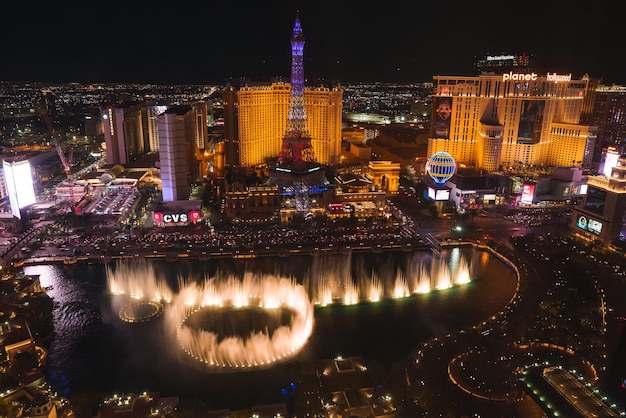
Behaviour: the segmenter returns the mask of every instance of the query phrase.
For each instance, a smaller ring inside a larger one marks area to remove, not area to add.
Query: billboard
[[[601,233],[603,224],[599,221],[584,215],[579,215],[576,221],[575,226],[583,230],[588,231],[594,234],[599,236]]]
[[[436,192],[434,188],[430,187],[428,187],[427,190],[427,197],[432,200],[435,200],[436,196]]]
[[[523,179],[520,177],[516,176],[512,176],[509,178],[511,191],[514,194],[519,194],[522,192],[523,186]]]
[[[185,226],[191,223],[197,223],[200,219],[200,212],[197,210],[193,210],[189,212],[171,213],[167,213],[156,211],[153,214],[153,219],[154,223],[158,225],[169,226]]]
[[[3,166],[5,176],[5,180],[9,198],[12,215],[21,220],[21,209],[36,202],[36,198],[32,178],[30,163],[27,161],[11,162],[11,163],[4,161]]]
[[[450,131],[450,125],[452,110],[452,99],[449,97],[435,97],[433,100],[433,130],[432,134],[433,138],[442,139],[449,139]]]
[[[521,198],[520,202],[523,204],[532,204],[533,202],[535,185],[533,184],[524,184],[522,187],[522,191]]]
[[[600,221],[590,218],[589,219],[587,225],[587,227],[588,231],[593,233],[596,235],[600,235],[602,230],[602,224]]]
[[[446,201],[450,199],[450,191],[447,189],[437,189],[435,195],[435,200],[438,201]]]
[[[541,100],[523,100],[522,105],[521,116],[519,121],[517,143],[527,144],[538,143],[540,139],[541,129],[543,118],[543,114],[545,105],[545,101]]]
[[[436,189],[432,187],[428,187],[427,190],[427,197],[431,200],[439,201],[443,201],[450,200],[450,190],[448,189]]]
[[[608,178],[610,178],[612,173],[612,169],[618,165],[618,161],[620,154],[616,151],[612,152],[607,152],[602,154],[600,165],[602,167],[601,172],[603,174]]]
[[[596,187],[589,186],[587,190],[587,195],[584,206],[585,209],[600,215],[604,212],[604,208],[606,196],[606,191]]]

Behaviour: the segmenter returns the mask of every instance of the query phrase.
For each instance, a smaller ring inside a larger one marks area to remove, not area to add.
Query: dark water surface
[[[44,265],[23,267],[26,274],[38,274],[54,303],[54,338],[50,344],[46,372],[48,380],[63,397],[81,389],[93,388],[108,394],[150,391],[160,392],[162,396],[197,396],[212,408],[246,408],[256,404],[284,401],[282,389],[288,387],[290,382],[286,364],[280,364],[264,370],[222,373],[211,372],[194,364],[178,348],[178,344],[164,329],[162,316],[145,323],[126,323],[119,318],[113,295],[108,292],[106,266],[99,264],[77,264],[73,265]],[[462,258],[468,262],[473,279],[471,283],[444,290],[374,303],[365,302],[350,306],[336,305],[316,307],[313,333],[301,352],[292,360],[312,362],[339,356],[360,356],[388,367],[406,357],[415,346],[430,338],[477,324],[503,308],[515,292],[516,280],[512,270],[489,253],[469,248],[445,250],[441,256],[450,266]],[[401,253],[374,254],[356,253],[322,260],[313,256],[301,256],[247,260],[187,260],[175,262],[154,261],[154,268],[175,288],[180,277],[202,278],[224,271],[240,274],[246,271],[293,276],[299,281],[316,280],[312,277],[327,275],[329,269],[349,270],[356,276],[379,270],[394,271],[407,265],[409,259],[433,257],[426,252]]]

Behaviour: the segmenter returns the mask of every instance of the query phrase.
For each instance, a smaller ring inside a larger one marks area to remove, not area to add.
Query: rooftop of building
[[[149,169],[153,167],[156,167],[156,163],[159,159],[159,152],[152,152],[144,155],[138,159],[138,160],[128,164],[126,168],[129,170],[138,169]]]
[[[173,106],[169,106],[165,112],[167,114],[175,114],[180,116],[184,115],[192,109],[192,107],[188,105],[177,105]]]
[[[179,401],[178,397],[160,397],[160,393],[149,393],[145,392],[140,394],[129,393],[121,396],[116,395],[105,400],[98,416],[102,418],[114,417],[119,418],[150,417],[162,417],[172,412],[175,408]]]
[[[368,387],[372,387],[374,383],[366,372],[367,368],[363,357],[357,356],[355,357],[328,359],[321,360],[317,362],[317,370],[324,388],[330,392],[335,391],[344,390],[350,388],[354,389]]]
[[[0,148],[0,152],[3,160],[9,163],[15,163],[28,160],[49,154],[53,152],[56,157],[56,152],[52,146],[40,146],[37,145],[33,146],[5,147]]]
[[[183,211],[196,210],[200,210],[202,206],[202,200],[180,200],[178,201],[158,202],[154,210],[157,211],[168,212]]]

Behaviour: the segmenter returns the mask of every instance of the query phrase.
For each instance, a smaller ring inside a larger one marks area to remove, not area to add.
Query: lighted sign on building
[[[597,235],[600,235],[602,230],[602,224],[601,222],[591,218],[589,218],[587,226],[588,230],[589,231]]]
[[[504,73],[502,76],[502,81],[537,81],[539,75],[535,73],[514,73],[512,70],[508,73]],[[546,80],[551,81],[556,83],[561,82],[567,82],[571,81],[572,77],[571,73],[566,75],[548,72],[546,75]]]
[[[488,61],[495,61],[508,60],[512,60],[516,57],[513,55],[499,55],[497,56],[487,56],[486,59]]]
[[[433,138],[449,139],[451,117],[452,113],[452,99],[448,97],[439,97],[433,100],[433,106],[434,110],[433,119]]]
[[[567,82],[571,81],[572,77],[571,73],[566,75],[548,72],[546,76],[546,80],[548,81],[552,81],[556,83],[561,82]]]
[[[541,100],[524,100],[522,103],[522,114],[518,126],[518,137],[517,139],[518,143],[525,143],[530,144],[539,142],[540,138],[544,109],[545,105],[545,101]]]
[[[604,209],[606,197],[606,191],[596,187],[588,187],[587,193],[587,197],[585,200],[584,209],[588,210],[597,214],[602,215]]]
[[[169,226],[184,226],[189,224],[198,222],[200,219],[200,212],[196,210],[193,210],[189,212],[172,213],[154,212],[153,215],[153,219],[154,223],[158,225]]]
[[[620,156],[619,152],[614,148],[610,147],[602,154],[600,163],[601,169],[601,173],[605,175],[608,178],[610,178],[612,173],[612,169],[617,166],[618,160]]]
[[[6,184],[9,197],[12,214],[19,219],[21,219],[21,209],[36,202],[30,164],[28,161],[10,162],[3,161],[3,166]]]
[[[436,189],[428,186],[427,191],[427,195],[429,199],[437,201],[446,201],[450,199],[450,190],[448,189]]]
[[[602,222],[586,216],[584,215],[579,215],[576,221],[575,226],[583,230],[588,231],[594,234],[600,236],[602,229]]]
[[[515,176],[510,176],[509,179],[511,183],[510,185],[511,191],[514,194],[519,194],[522,192],[523,186],[523,180],[521,177]]]
[[[511,71],[508,73],[506,73],[502,75],[502,81],[508,81],[510,80],[515,81],[536,81],[538,77],[539,76],[535,73],[514,73]]]
[[[450,196],[450,191],[447,189],[438,189],[437,191],[436,189],[435,200],[438,201],[445,201],[449,200]]]
[[[524,184],[522,187],[522,191],[520,203],[525,204],[532,204],[533,202],[534,193],[535,185],[531,184]]]

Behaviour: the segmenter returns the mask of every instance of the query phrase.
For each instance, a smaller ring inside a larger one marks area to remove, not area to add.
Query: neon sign
[[[504,73],[502,76],[502,81],[535,81],[538,79],[538,75],[535,73],[514,73],[511,71],[508,73]],[[552,82],[558,83],[559,82],[567,82],[571,81],[572,77],[571,73],[567,75],[558,74],[548,72],[546,76],[546,80]]]
[[[153,218],[154,222],[158,224],[171,225],[185,225],[192,221],[194,223],[199,221],[201,216],[199,211],[194,210],[187,213],[173,213],[153,212]]]
[[[533,202],[534,192],[535,186],[532,184],[524,184],[522,187],[522,191],[521,198],[520,202],[523,204],[532,204]]]
[[[185,212],[181,214],[164,214],[163,217],[163,222],[167,224],[172,223],[186,223],[188,220],[188,216]]]
[[[548,72],[546,76],[547,81],[554,81],[555,83],[562,82],[567,82],[571,81],[572,76],[571,73],[567,75],[560,75],[556,73],[550,73]]]
[[[516,57],[512,55],[500,55],[498,56],[487,56],[486,59],[488,61],[493,61],[508,60],[512,60]]]
[[[538,77],[539,76],[535,73],[514,73],[511,71],[508,73],[506,73],[502,75],[502,81],[536,81]]]

